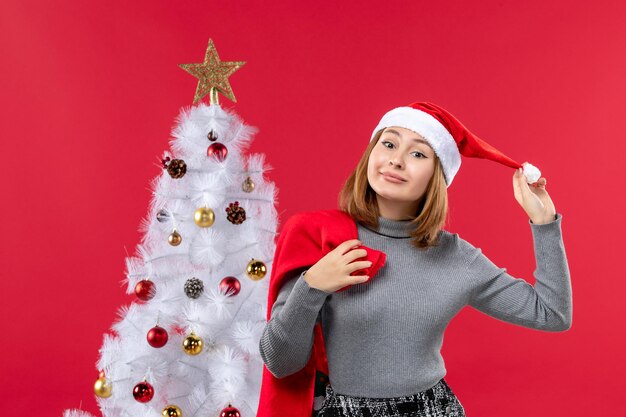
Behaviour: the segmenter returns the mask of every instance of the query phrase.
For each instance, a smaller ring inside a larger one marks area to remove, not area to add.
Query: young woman
[[[269,319],[260,342],[260,352],[265,364],[258,417],[310,415],[322,417],[359,416],[465,416],[464,408],[445,380],[446,369],[440,352],[447,323],[467,304],[499,320],[543,331],[556,332],[570,329],[572,318],[571,280],[561,232],[562,214],[558,214],[546,190],[546,178],[528,181],[534,167],[516,163],[471,133],[447,111],[435,104],[419,102],[392,110],[382,117],[362,158],[340,192],[340,209],[299,214],[285,225],[278,244],[270,284]],[[529,218],[537,266],[535,287],[494,264],[478,249],[457,235],[442,230],[447,214],[447,190],[460,166],[461,155],[491,159],[517,169],[513,177],[514,196]],[[299,397],[309,408],[307,414],[295,413]],[[312,375],[317,383],[314,393]]]

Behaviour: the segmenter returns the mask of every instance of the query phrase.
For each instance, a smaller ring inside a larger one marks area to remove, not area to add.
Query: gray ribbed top
[[[557,213],[556,220],[542,226],[529,221],[533,238],[536,266],[534,287],[524,280],[512,276],[489,260],[480,250],[455,234],[440,231],[440,245],[423,251],[411,246],[407,228],[409,221],[397,221],[380,217],[378,230],[371,230],[358,223],[358,237],[366,246],[385,252],[387,256],[386,263],[368,283],[354,285],[342,292],[330,293],[310,287],[301,275],[304,269],[293,271],[280,291],[260,341],[260,353],[269,371],[278,378],[293,374],[305,366],[310,357],[316,321],[321,321],[328,359],[330,383],[338,394],[375,398],[387,398],[413,394],[430,388],[446,375],[444,361],[440,353],[444,332],[449,322],[464,306],[469,305],[497,319],[533,329],[555,332],[570,329],[572,317],[572,292],[569,270],[561,230],[562,215]]]

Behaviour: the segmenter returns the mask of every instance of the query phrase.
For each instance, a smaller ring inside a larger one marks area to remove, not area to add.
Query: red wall
[[[158,162],[180,107],[191,104],[197,81],[177,64],[201,62],[210,36],[223,59],[248,61],[230,80],[239,103],[222,102],[260,130],[249,151],[265,153],[274,170],[266,176],[278,186],[281,221],[297,211],[335,207],[337,192],[368,143],[370,133],[385,110],[419,100],[434,101],[450,110],[478,135],[519,162],[529,161],[540,168],[548,181],[547,188],[560,214],[573,283],[574,317],[570,332],[546,333],[502,323],[467,307],[449,325],[443,349],[450,383],[471,417],[626,415],[623,399],[626,344],[622,268],[625,201],[623,172],[626,86],[626,8],[622,2],[543,1],[415,2],[315,2],[315,7],[294,3],[231,1],[63,1],[4,0],[0,6],[2,154],[1,324],[1,396],[14,415],[60,416],[64,408],[77,407],[97,412],[91,388],[98,373],[94,366],[103,335],[115,319],[118,307],[131,301],[122,287],[125,254],[133,254],[140,237],[137,229],[150,201],[149,181],[159,173]],[[449,191],[451,211],[448,229],[466,238],[512,275],[534,282],[534,258],[529,220],[513,196],[511,169],[489,161],[465,159]]]

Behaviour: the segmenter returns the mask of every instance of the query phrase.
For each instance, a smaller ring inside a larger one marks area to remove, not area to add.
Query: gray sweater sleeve
[[[298,269],[290,272],[280,290],[276,300],[272,307],[270,319],[265,328],[261,337],[259,347],[261,356],[268,370],[277,378],[282,378],[290,375],[300,370],[308,363],[312,349],[314,337],[314,326],[321,321],[321,310],[326,299],[331,293],[326,292],[309,286],[302,276],[304,269]]]
[[[475,249],[476,256],[469,264],[469,272],[477,283],[470,296],[469,304],[481,312],[503,321],[538,330],[556,332],[570,329],[572,321],[572,290],[569,269],[561,231],[562,214],[557,213],[556,219],[550,223],[539,225],[529,222],[532,231],[536,264],[534,275],[537,281],[533,287],[525,280],[513,277],[506,273],[506,268],[499,268],[484,255],[480,249]]]

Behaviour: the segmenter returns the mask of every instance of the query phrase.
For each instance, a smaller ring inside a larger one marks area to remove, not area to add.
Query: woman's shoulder
[[[439,236],[440,240],[440,245],[443,245],[449,253],[460,256],[471,256],[475,255],[479,251],[482,249],[476,247],[462,237],[457,233],[455,233],[442,229]]]

